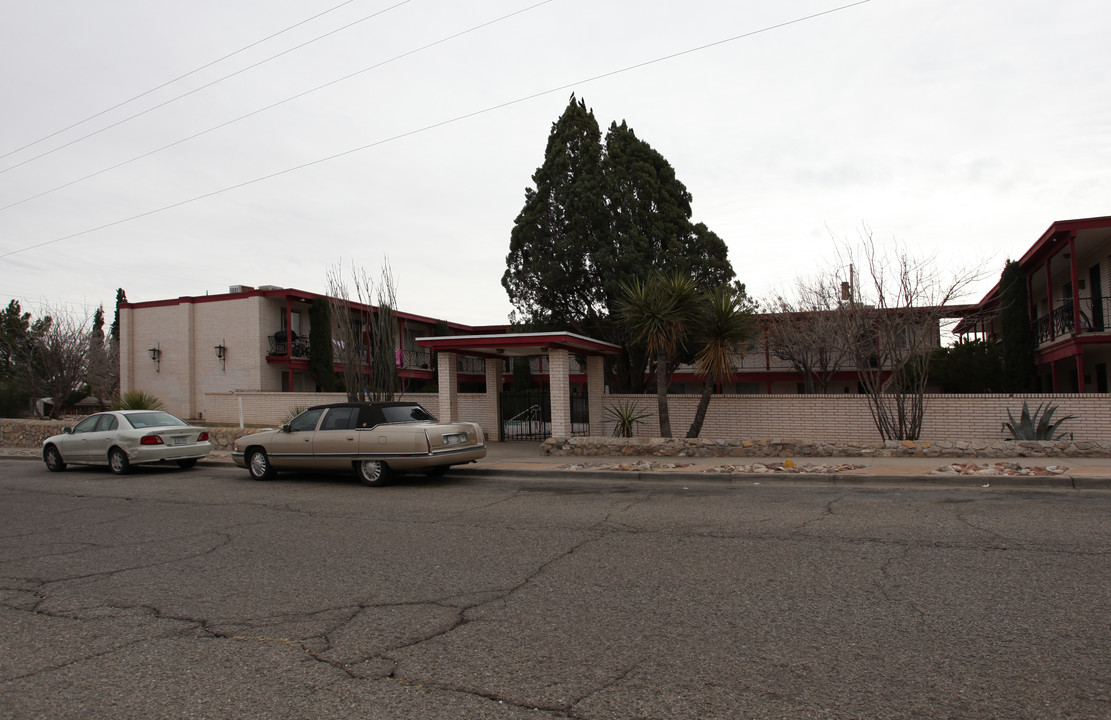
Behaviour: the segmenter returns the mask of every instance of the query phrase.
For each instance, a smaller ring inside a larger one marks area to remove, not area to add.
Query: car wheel
[[[256,480],[271,480],[276,474],[264,450],[257,448],[249,453],[246,459],[247,467],[252,478]]]
[[[355,463],[355,473],[362,484],[370,486],[380,486],[386,484],[389,478],[389,468],[384,462],[375,460],[365,460]]]
[[[43,455],[44,461],[48,469],[52,472],[60,472],[66,469],[67,466],[56,447],[52,445],[45,448]]]
[[[118,447],[114,447],[109,450],[108,457],[108,462],[110,470],[115,474],[120,475],[126,474],[129,470],[130,466],[129,460],[125,452]]]
[[[178,466],[183,469],[188,469],[194,467],[197,463],[198,460],[195,458],[191,458],[177,461]]]

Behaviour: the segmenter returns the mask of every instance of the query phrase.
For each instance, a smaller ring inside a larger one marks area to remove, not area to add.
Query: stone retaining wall
[[[61,434],[63,427],[73,426],[80,419],[54,420],[0,419],[0,447],[35,448],[39,447],[45,439],[53,435]],[[257,432],[259,429],[245,429],[226,427],[207,427],[213,448],[219,450],[231,450],[233,442],[241,436]]]
[[[823,442],[786,441],[782,440],[732,441],[701,439],[572,437],[548,439],[539,446],[541,454],[555,456],[598,456],[613,455],[679,457],[960,457],[983,458],[1035,457],[1111,457],[1111,441],[951,441]]]

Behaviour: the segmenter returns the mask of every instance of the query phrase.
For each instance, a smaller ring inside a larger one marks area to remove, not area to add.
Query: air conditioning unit
[[[236,293],[241,293],[250,291],[255,289],[251,286],[241,285],[233,285],[229,287],[229,293],[235,294]]]

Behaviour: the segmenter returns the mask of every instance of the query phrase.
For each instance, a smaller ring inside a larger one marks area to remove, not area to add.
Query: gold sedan
[[[394,472],[417,470],[440,475],[453,465],[475,462],[486,455],[485,438],[479,425],[471,422],[440,423],[419,404],[410,402],[385,402],[381,403],[341,403],[311,407],[278,430],[269,430],[239,438],[234,444],[232,459],[239,467],[245,467],[253,478],[266,481],[282,470],[352,470],[360,481],[368,485],[383,485]]]

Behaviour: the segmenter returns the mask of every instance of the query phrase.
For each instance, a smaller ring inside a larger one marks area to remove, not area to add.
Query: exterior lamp
[[[156,367],[156,372],[160,372],[160,363],[161,355],[160,344],[155,347],[149,349],[149,354]]]
[[[225,341],[222,340],[221,344],[214,347],[215,352],[218,359],[221,363],[222,370],[226,368],[226,357],[227,349],[224,343]]]

